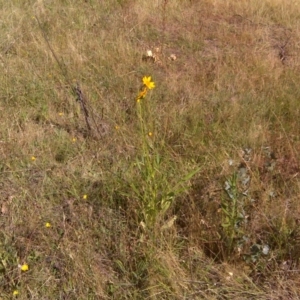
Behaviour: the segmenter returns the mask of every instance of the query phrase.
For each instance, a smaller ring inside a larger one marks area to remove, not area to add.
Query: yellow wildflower
[[[63,112],[59,112],[58,114],[59,116],[63,116],[65,114]]]
[[[151,82],[151,76],[147,77],[146,75],[144,78],[143,76],[143,84],[150,90],[154,88],[155,88],[155,84],[152,80]]]
[[[149,137],[150,137],[154,134],[151,132],[148,133]]]
[[[77,139],[74,137],[73,139],[72,137],[72,142],[75,143]]]
[[[139,93],[137,99],[138,100],[145,98],[145,97],[147,93],[147,87],[145,86]]]
[[[83,199],[86,200],[87,199],[87,195],[85,195],[87,194],[83,195]]]
[[[51,223],[47,222],[46,224],[45,222],[45,227],[48,228],[52,227]]]
[[[34,157],[33,155],[31,158],[32,161],[35,161],[36,159],[35,155]]]
[[[29,270],[29,266],[26,264],[24,264],[20,266],[20,269],[25,272]]]
[[[13,296],[15,296],[19,295],[19,294],[18,290],[14,290],[13,292]]]

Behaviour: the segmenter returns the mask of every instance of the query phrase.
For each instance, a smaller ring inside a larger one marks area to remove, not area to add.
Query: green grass
[[[255,1],[126,1],[26,1],[0,1],[2,20],[0,28],[0,63],[1,67],[0,94],[0,184],[1,188],[0,209],[0,299],[296,299],[300,297],[299,278],[300,233],[299,228],[299,103],[299,14],[295,4],[281,0]],[[151,76],[156,85],[141,101],[137,102],[143,76]],[[84,96],[88,120],[75,89],[77,83]],[[142,59],[150,49],[156,59]],[[29,271],[21,271],[22,264],[28,264]]]

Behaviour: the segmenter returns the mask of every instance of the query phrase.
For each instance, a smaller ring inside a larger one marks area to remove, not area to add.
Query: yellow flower
[[[87,194],[83,195],[83,199],[86,200],[87,199],[87,195],[85,195]]]
[[[155,84],[152,80],[151,82],[151,76],[147,77],[146,75],[144,78],[143,76],[143,83],[149,90],[155,88]]]
[[[45,222],[45,227],[48,228],[52,227],[51,223],[47,222],[46,224]]]
[[[65,114],[63,112],[59,112],[58,114],[59,116],[63,116]]]
[[[145,86],[139,93],[137,98],[137,102],[141,101],[139,100],[144,98],[145,98],[145,97],[147,93],[147,87]]]
[[[73,139],[72,137],[72,142],[75,143],[77,139],[74,137]]]
[[[15,296],[19,295],[19,294],[18,290],[14,290],[13,292],[13,296]]]
[[[26,264],[24,264],[20,266],[20,269],[25,272],[29,270],[29,266]]]
[[[150,137],[154,134],[151,132],[148,133],[149,137]]]
[[[33,155],[31,158],[32,161],[35,161],[36,159],[35,155],[34,157]]]

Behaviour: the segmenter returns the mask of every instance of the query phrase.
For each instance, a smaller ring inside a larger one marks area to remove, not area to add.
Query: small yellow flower
[[[24,264],[20,266],[20,269],[25,272],[29,270],[29,266],[26,264]]]
[[[147,134],[151,137],[153,134],[154,133],[150,132]]]
[[[51,223],[47,222],[46,224],[45,222],[45,227],[48,228],[52,227]]]
[[[120,128],[117,124],[115,127],[116,130],[119,130]]]
[[[14,290],[13,292],[13,296],[15,296],[19,295],[19,294],[18,290]]]
[[[147,88],[145,85],[144,87],[139,93],[137,97],[137,100],[139,103],[140,99],[146,98],[145,97],[147,93]]]
[[[85,195],[87,194],[83,195],[83,199],[86,200],[87,199],[87,195]]]
[[[155,88],[155,84],[152,80],[151,82],[151,76],[147,77],[146,75],[144,78],[143,76],[143,84],[150,90],[154,88]]]
[[[33,155],[31,158],[32,161],[35,161],[36,159],[35,155],[34,157]]]
[[[58,114],[59,116],[63,116],[65,114],[63,112],[59,112]]]
[[[75,143],[77,139],[74,137],[73,139],[72,137],[72,142]]]

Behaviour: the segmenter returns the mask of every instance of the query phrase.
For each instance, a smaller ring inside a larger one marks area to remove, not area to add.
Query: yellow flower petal
[[[24,265],[21,265],[20,269],[25,272],[26,271],[30,270],[29,269],[29,266],[26,264],[22,264]]]
[[[155,84],[152,80],[151,82],[151,76],[147,77],[148,76],[144,76],[143,79],[143,83],[149,90],[155,88]]]
[[[147,87],[145,86],[139,93],[137,99],[138,102],[140,99],[146,98],[145,97],[147,93]]]

